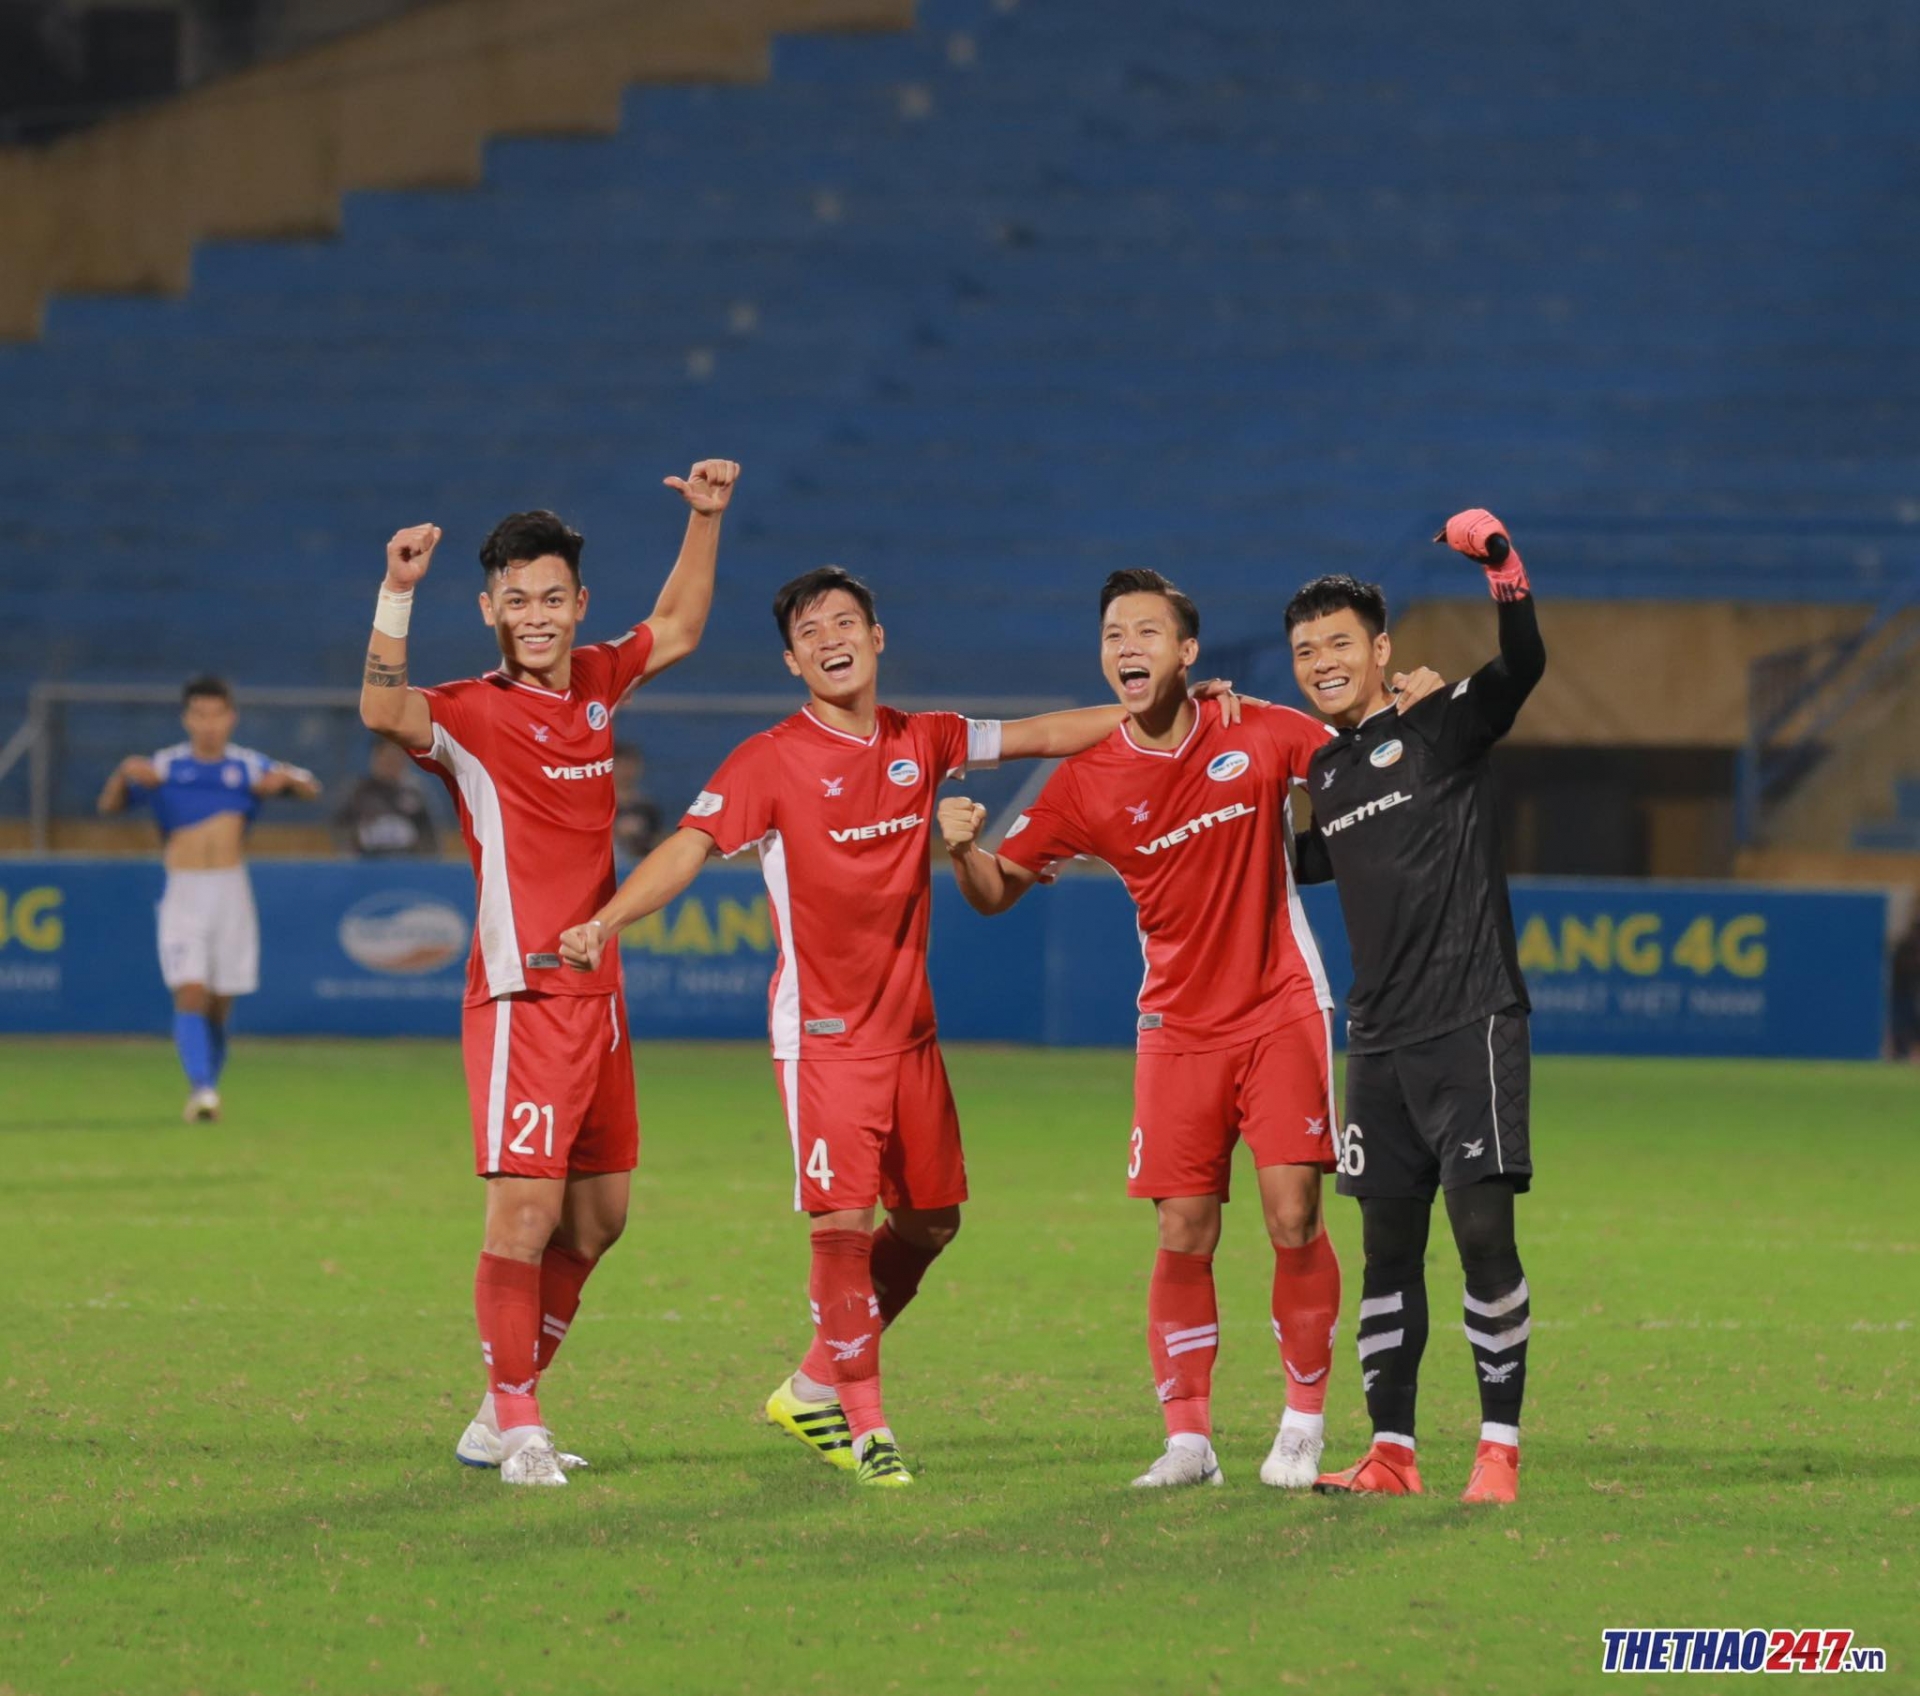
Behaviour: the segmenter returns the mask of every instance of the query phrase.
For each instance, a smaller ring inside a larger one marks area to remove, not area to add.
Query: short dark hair
[[[790,629],[793,619],[835,590],[844,591],[856,601],[869,627],[876,623],[875,602],[870,588],[842,567],[829,565],[811,570],[789,581],[777,591],[773,601],[772,610],[783,640],[790,643]]]
[[[217,699],[231,705],[233,698],[232,690],[226,680],[211,674],[202,674],[187,680],[182,692],[183,708],[199,698]]]
[[[1142,593],[1157,594],[1166,599],[1173,608],[1183,639],[1197,639],[1200,632],[1200,617],[1195,603],[1159,572],[1146,568],[1119,569],[1110,574],[1103,585],[1100,597],[1100,614],[1103,620],[1111,603],[1120,596]]]
[[[1329,574],[1315,579],[1302,586],[1288,603],[1285,614],[1285,625],[1289,635],[1297,625],[1347,609],[1352,609],[1371,636],[1378,637],[1388,626],[1388,608],[1384,593],[1378,585],[1363,582],[1347,574]]]
[[[579,563],[585,539],[550,510],[538,509],[509,515],[494,526],[481,547],[479,559],[490,580],[516,562],[525,562],[551,555],[565,561],[576,584],[580,581]]]

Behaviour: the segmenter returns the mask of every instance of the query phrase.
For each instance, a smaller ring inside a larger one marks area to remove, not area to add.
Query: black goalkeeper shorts
[[[1415,1197],[1431,1201],[1439,1188],[1450,1190],[1491,1178],[1508,1178],[1518,1192],[1530,1188],[1530,1042],[1527,1016],[1516,1007],[1433,1038],[1385,1052],[1350,1055],[1347,1068],[1344,1129],[1339,1132],[1337,1193],[1357,1197]]]

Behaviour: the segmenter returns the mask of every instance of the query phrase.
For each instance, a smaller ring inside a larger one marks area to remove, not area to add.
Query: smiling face
[[[1102,618],[1101,651],[1103,673],[1119,700],[1136,719],[1185,697],[1188,670],[1198,657],[1198,640],[1183,636],[1181,622],[1170,600],[1160,593],[1142,592],[1119,595],[1109,603]]]
[[[1296,624],[1289,633],[1296,681],[1314,708],[1331,721],[1345,725],[1355,724],[1392,699],[1388,687],[1391,639],[1384,631],[1375,636],[1352,608],[1343,608]]]
[[[508,671],[549,675],[569,659],[576,629],[586,610],[588,596],[565,561],[551,554],[528,561],[516,561],[490,575],[488,590],[479,598],[484,620],[494,629]]]
[[[784,657],[789,671],[802,680],[815,699],[851,709],[876,688],[878,657],[884,648],[884,631],[878,623],[870,623],[855,596],[842,589],[834,589],[795,609],[789,621],[787,648]]]

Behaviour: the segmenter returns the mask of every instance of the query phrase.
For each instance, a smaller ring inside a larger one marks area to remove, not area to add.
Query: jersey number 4
[[[553,1155],[554,1133],[554,1110],[552,1105],[524,1101],[515,1105],[511,1113],[517,1131],[509,1145],[510,1152],[524,1156],[532,1156],[531,1138],[544,1122],[544,1141],[543,1156],[550,1159]]]
[[[829,1163],[827,1144],[823,1138],[816,1138],[806,1161],[804,1169],[805,1175],[813,1180],[823,1192],[830,1192],[834,1174]]]

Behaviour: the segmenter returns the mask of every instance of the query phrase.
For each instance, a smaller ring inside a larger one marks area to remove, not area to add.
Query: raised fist
[[[678,490],[695,512],[710,516],[722,513],[729,503],[741,467],[735,462],[721,459],[710,459],[695,463],[687,478],[671,477],[664,478],[665,485]]]
[[[1479,563],[1486,569],[1490,591],[1497,601],[1511,601],[1526,597],[1531,591],[1525,567],[1503,523],[1486,509],[1469,509],[1454,515],[1434,538]]]
[[[985,807],[965,797],[951,797],[940,801],[937,811],[937,823],[949,851],[956,854],[968,851],[973,847],[987,816]]]
[[[563,931],[559,940],[559,953],[564,963],[577,970],[590,971],[599,967],[608,936],[606,928],[600,921],[590,921]]]
[[[411,589],[427,574],[433,552],[441,538],[442,532],[438,526],[427,524],[404,529],[396,533],[386,546],[386,572],[388,585],[396,590]]]

